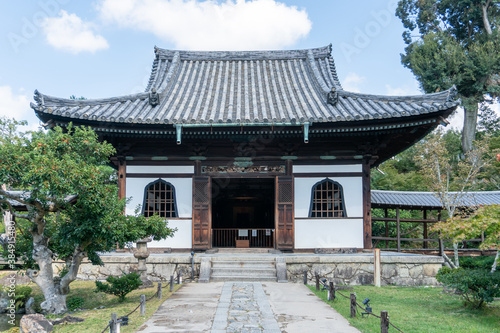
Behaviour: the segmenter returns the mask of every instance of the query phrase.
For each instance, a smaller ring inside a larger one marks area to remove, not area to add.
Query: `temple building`
[[[144,93],[101,99],[74,100],[49,96],[35,90],[35,102],[31,106],[42,121],[49,127],[72,124],[90,126],[98,135],[116,148],[116,154],[111,160],[118,172],[120,197],[131,197],[126,213],[133,213],[138,204],[146,216],[158,214],[167,218],[170,226],[178,229],[173,238],[153,242],[149,247],[203,250],[226,247],[260,247],[291,251],[338,248],[367,249],[372,247],[371,226],[370,169],[412,145],[446,120],[458,105],[455,89],[419,96],[388,96],[361,94],[343,90],[338,79],[330,46],[303,50],[230,52],[203,52],[156,49],[150,79]]]

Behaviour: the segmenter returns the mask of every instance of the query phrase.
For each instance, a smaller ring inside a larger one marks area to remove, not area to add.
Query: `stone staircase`
[[[217,258],[212,258],[211,267],[210,281],[277,281],[277,276],[276,261],[274,257],[264,258],[266,257],[247,257],[229,258],[215,257]]]

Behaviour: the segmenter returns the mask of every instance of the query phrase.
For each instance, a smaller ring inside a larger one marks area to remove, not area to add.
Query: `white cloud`
[[[57,49],[76,54],[82,52],[89,52],[93,53],[99,50],[107,49],[109,46],[105,38],[99,35],[94,32],[95,29],[92,23],[82,21],[81,18],[74,14],[69,14],[65,11],[61,10],[58,17],[47,17],[42,23],[42,28],[48,43]]]
[[[188,0],[102,0],[97,7],[104,21],[122,26],[152,33],[163,40],[174,44],[177,49],[198,50],[235,50],[280,49],[292,45],[309,33],[312,24],[305,10],[299,10],[296,6],[291,6],[272,0],[226,0],[220,3],[213,0],[202,1]]]
[[[33,130],[37,130],[39,122],[35,115],[34,111],[30,107],[30,102],[28,96],[22,94],[17,94],[13,92],[11,87],[7,85],[3,86],[0,86],[0,117],[13,118],[17,120],[28,120],[28,129]]]
[[[394,88],[392,87],[388,84],[385,85],[386,90],[386,94],[389,96],[403,96],[420,95],[422,94],[419,90],[415,80],[414,84],[414,88],[407,85],[401,86]]]
[[[360,85],[364,83],[366,80],[366,78],[355,73],[351,72],[349,73],[348,73],[346,77],[341,83],[344,90],[352,92],[359,93],[361,92]]]
[[[447,125],[445,130],[452,129],[459,130],[457,131],[462,131],[464,123],[464,111],[462,107],[458,107],[451,116],[448,117],[447,120],[450,124],[448,126]]]

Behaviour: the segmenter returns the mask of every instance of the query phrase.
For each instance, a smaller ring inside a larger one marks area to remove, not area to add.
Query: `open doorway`
[[[212,247],[261,247],[270,248],[274,247],[274,192],[274,178],[214,178],[212,184]]]

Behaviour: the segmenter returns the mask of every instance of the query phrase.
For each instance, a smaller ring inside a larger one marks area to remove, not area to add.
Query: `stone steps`
[[[250,254],[260,254],[271,253],[276,252],[276,250],[267,248],[217,248],[210,250],[214,253],[224,254],[227,253]]]
[[[212,260],[211,269],[210,281],[276,281],[277,277],[275,259],[273,258],[266,259],[258,258],[241,258],[238,260],[226,260],[218,258],[216,260]]]

